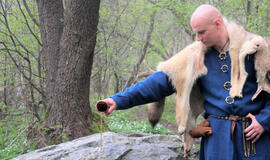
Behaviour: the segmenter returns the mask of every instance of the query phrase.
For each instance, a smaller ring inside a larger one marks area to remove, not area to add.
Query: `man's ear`
[[[219,26],[223,23],[221,19],[219,18],[215,18],[213,21],[216,26]]]

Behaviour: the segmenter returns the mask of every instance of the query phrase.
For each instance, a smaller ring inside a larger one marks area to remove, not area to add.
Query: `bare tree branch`
[[[32,14],[31,11],[28,6],[27,2],[24,0],[23,1],[23,3],[28,13],[28,14],[31,18],[34,23],[38,26],[39,26],[39,24]]]
[[[25,20],[27,26],[30,32],[34,37],[37,41],[40,46],[42,46],[42,44],[39,39],[37,35],[34,33],[29,25],[27,18],[22,9],[21,6],[20,2],[17,0],[18,5],[21,12]]]
[[[139,69],[139,68],[147,53],[147,49],[148,49],[151,38],[152,33],[154,29],[155,20],[155,16],[156,12],[155,12],[151,15],[150,20],[150,24],[149,31],[147,33],[146,41],[144,46],[143,49],[143,50],[139,59],[135,65],[133,69],[133,71],[131,75],[126,83],[124,87],[124,89],[131,85],[132,83],[133,85],[134,80],[138,73]]]
[[[155,72],[154,70],[149,70],[151,71],[142,72],[137,74],[136,78],[134,79],[134,83],[138,82],[140,79],[145,78],[149,76]]]
[[[26,75],[22,70],[20,66],[16,61],[7,47],[5,43],[2,43],[6,49],[8,54],[15,65],[18,69],[18,70],[29,83],[29,84],[35,88],[41,95],[45,97],[45,96],[44,92],[40,89],[34,84],[33,83],[30,78],[26,76]]]
[[[177,19],[180,21],[181,19],[181,22],[185,22],[186,21],[182,18],[184,17],[185,17],[185,16],[181,14],[180,16],[179,12],[173,7],[166,6],[164,7],[159,5],[158,2],[156,2],[152,0],[148,0],[150,3],[155,5],[161,8],[164,8],[171,12],[176,18]],[[184,24],[183,23],[184,27],[185,28],[183,28],[186,33],[192,38],[190,39],[194,39],[195,38],[195,34],[191,31],[189,27]],[[181,2],[184,3],[185,3],[185,1]]]
[[[170,58],[170,56],[166,53],[168,52],[163,52],[159,49],[157,48],[159,47],[157,47],[151,43],[149,43],[149,46],[152,50],[161,55],[164,60],[166,60]]]
[[[18,43],[20,47],[26,51],[26,53],[30,53],[33,57],[35,57],[33,53],[28,50],[20,41],[13,33],[10,28],[9,25],[7,18],[7,13],[4,6],[2,2],[2,0],[0,1],[1,3],[1,7],[3,12],[2,16],[3,14],[4,21],[2,21],[3,23],[6,27],[8,31],[8,34],[7,34],[3,32],[2,33],[6,34],[11,39],[12,43],[15,48],[18,47],[17,43]],[[25,57],[21,55],[21,54],[19,55],[23,57]],[[16,52],[19,53],[21,52]]]

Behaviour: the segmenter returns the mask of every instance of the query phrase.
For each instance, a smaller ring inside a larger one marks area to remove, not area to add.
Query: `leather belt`
[[[249,157],[250,155],[250,146],[251,144],[251,148],[253,152],[253,154],[257,154],[256,153],[255,143],[251,143],[251,140],[246,140],[245,136],[244,131],[249,125],[250,119],[245,117],[241,117],[236,115],[225,116],[209,115],[209,117],[211,117],[219,119],[230,120],[232,121],[231,128],[231,134],[230,132],[231,139],[233,142],[233,137],[236,124],[237,121],[242,121],[242,136],[243,140],[244,152],[245,157]]]

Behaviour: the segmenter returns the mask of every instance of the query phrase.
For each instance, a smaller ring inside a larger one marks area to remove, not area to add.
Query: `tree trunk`
[[[91,113],[89,99],[90,78],[93,60],[94,50],[96,42],[97,28],[99,15],[98,13],[100,4],[100,0],[84,0],[68,1],[63,15],[59,12],[64,10],[63,7],[62,0],[53,1],[55,0],[37,0],[39,8],[41,34],[43,42],[43,50],[45,58],[46,77],[48,107],[49,107],[48,116],[45,123],[46,130],[47,144],[63,142],[65,140],[71,140],[89,134],[89,128],[91,121]],[[42,23],[42,16],[45,19]],[[64,22],[62,31],[62,21]]]
[[[50,107],[52,104],[53,95],[55,87],[54,87],[56,79],[56,74],[57,74],[60,50],[60,40],[62,35],[63,29],[63,19],[64,19],[63,15],[64,9],[63,10],[62,0],[37,0],[38,10],[39,14],[41,38],[42,38],[42,51],[41,51],[44,58],[45,73],[46,77],[45,75],[46,100],[45,104]]]

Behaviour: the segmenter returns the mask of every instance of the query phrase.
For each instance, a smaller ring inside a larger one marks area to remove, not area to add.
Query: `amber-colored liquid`
[[[97,104],[97,108],[100,113],[100,160],[104,159],[103,158],[102,155],[103,150],[102,152],[103,146],[102,138],[103,126],[103,113],[107,111],[108,107],[109,106],[105,103],[107,102],[101,101],[100,100]]]
[[[103,112],[100,112],[100,160],[102,160],[102,147],[103,149],[102,139],[103,125]]]

